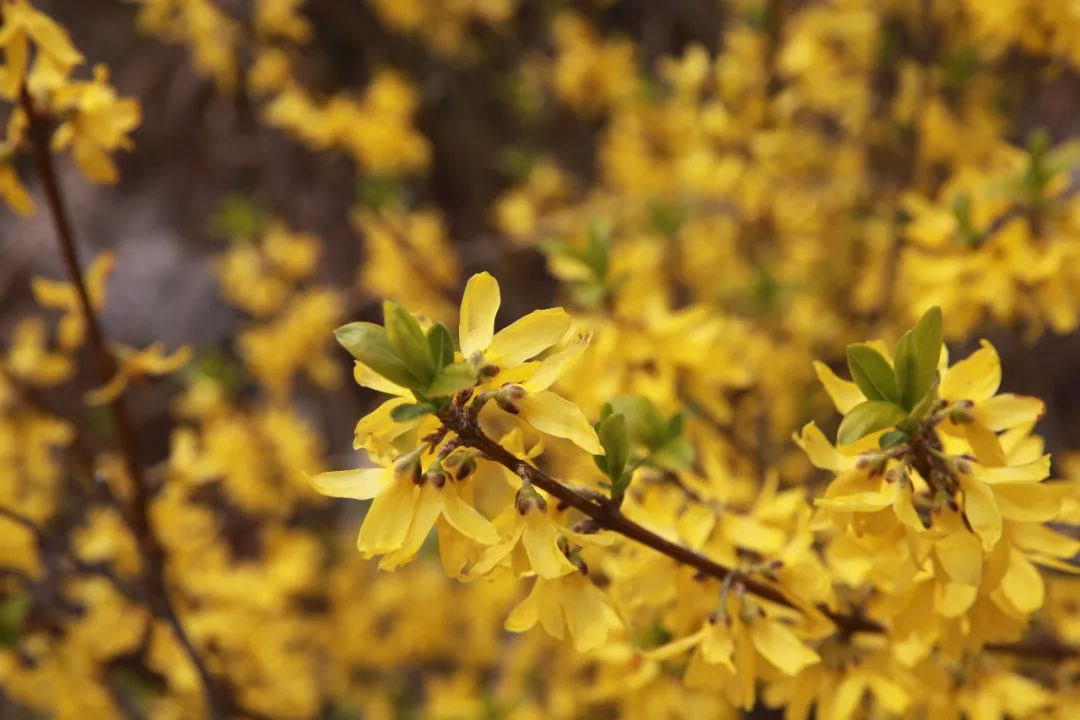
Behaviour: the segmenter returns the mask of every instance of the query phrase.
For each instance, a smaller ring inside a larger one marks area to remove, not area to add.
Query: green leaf
[[[936,377],[930,388],[916,404],[911,408],[907,419],[917,424],[918,422],[922,420],[934,405],[938,399],[938,392],[937,394],[938,383]]]
[[[430,355],[434,363],[434,367],[437,372],[454,361],[454,349],[453,340],[447,328],[440,323],[435,323],[428,331],[426,339]]]
[[[392,419],[397,422],[407,422],[423,416],[435,412],[437,408],[433,404],[424,402],[419,403],[405,404],[396,406],[392,409],[390,414]]]
[[[837,436],[838,445],[845,445],[850,444],[876,431],[892,426],[906,418],[907,413],[904,409],[890,402],[884,401],[867,401],[853,407],[844,418],[840,425]]]
[[[225,197],[216,211],[210,219],[211,231],[215,234],[231,239],[239,239],[251,241],[255,240],[262,231],[264,224],[263,214],[253,200],[242,195],[234,194]]]
[[[21,629],[31,605],[31,599],[28,593],[17,593],[0,601],[0,647],[9,647],[15,645],[18,641]]]
[[[881,435],[879,439],[879,447],[883,450],[887,450],[907,442],[911,438],[907,433],[899,430],[892,430]]]
[[[901,397],[901,404],[909,410],[922,400],[932,386],[937,375],[937,368],[942,346],[942,318],[941,309],[936,306],[926,312],[919,321],[915,328],[905,333],[897,343],[894,354],[895,370]]]
[[[899,404],[901,398],[896,378],[892,368],[884,357],[871,346],[864,344],[852,344],[847,347],[847,363],[853,379],[868,400],[883,400]]]
[[[651,449],[659,447],[668,439],[668,427],[662,416],[650,399],[643,396],[633,395],[626,395],[616,397],[610,401],[612,412],[625,416],[628,437],[631,443],[643,445]]]
[[[629,455],[630,448],[625,417],[618,413],[611,413],[598,424],[596,431],[601,444],[605,451],[605,464],[604,471],[613,481],[617,481],[624,471]]]
[[[477,372],[472,364],[465,362],[456,362],[445,366],[440,370],[426,390],[426,394],[433,397],[439,397],[452,395],[475,384],[477,377]]]
[[[429,350],[427,340],[417,320],[399,304],[392,301],[384,301],[383,306],[384,322],[387,338],[396,355],[402,360],[411,373],[425,384],[431,381],[434,375],[434,363]]]
[[[603,280],[607,275],[610,264],[611,228],[607,222],[596,217],[590,223],[587,230],[587,241],[584,251],[581,255],[581,259],[592,271],[596,280]]]
[[[695,454],[693,446],[687,438],[679,436],[671,439],[650,455],[650,461],[656,465],[671,470],[678,470],[687,468],[693,463]]]
[[[338,342],[355,358],[375,372],[394,383],[406,388],[417,390],[422,389],[422,384],[398,357],[389,342],[384,328],[373,323],[365,322],[353,322],[338,328],[335,333]]]

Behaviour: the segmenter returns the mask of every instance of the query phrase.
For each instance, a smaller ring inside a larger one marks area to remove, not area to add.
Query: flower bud
[[[477,469],[477,464],[475,459],[470,456],[458,465],[454,473],[454,478],[458,481],[463,481]]]
[[[419,485],[423,483],[421,464],[421,454],[422,448],[417,449],[402,456],[396,461],[393,467],[393,474],[396,479],[400,479],[406,477],[415,484]]]
[[[542,512],[546,512],[547,508],[547,503],[536,491],[531,485],[525,484],[517,493],[515,497],[515,507],[520,515],[527,515],[531,510],[536,509]]]
[[[963,400],[958,402],[946,411],[946,415],[955,423],[960,424],[966,424],[974,421],[975,417],[973,412],[974,404],[971,400]]]
[[[440,488],[444,487],[449,477],[449,476],[439,463],[435,463],[423,475],[424,482],[431,482],[435,487]]]
[[[494,393],[495,400],[501,409],[512,414],[519,414],[520,408],[517,401],[525,397],[526,393],[525,389],[519,385],[513,384],[507,384]]]

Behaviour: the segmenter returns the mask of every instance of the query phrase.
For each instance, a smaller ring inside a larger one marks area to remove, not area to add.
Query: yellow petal
[[[93,406],[105,405],[114,401],[123,393],[127,386],[128,382],[128,377],[122,372],[117,372],[107,384],[99,388],[86,392],[84,398],[86,404]]]
[[[499,367],[512,367],[534,357],[561,340],[571,325],[571,319],[561,307],[532,312],[495,334],[488,347],[486,357]]]
[[[705,635],[711,630],[708,626],[697,632],[672,641],[666,644],[643,653],[646,657],[656,660],[667,660],[678,656],[701,643]]]
[[[547,578],[556,578],[575,571],[574,567],[557,547],[558,539],[554,524],[543,511],[531,510],[526,516],[521,541],[526,551],[531,565],[538,575]]]
[[[939,561],[946,572],[956,582],[972,586],[978,586],[982,572],[982,553],[979,538],[969,532],[962,526],[935,543],[934,547]]]
[[[15,169],[8,163],[0,164],[0,196],[14,212],[22,216],[31,216],[36,210],[36,205],[28,191],[19,179]]]
[[[965,436],[980,463],[986,466],[995,467],[1006,465],[1007,460],[996,434],[990,430],[977,420],[963,424]]]
[[[1001,380],[1001,371],[1000,360],[996,351],[990,343],[982,340],[982,347],[947,370],[942,380],[939,393],[942,398],[952,401],[968,399],[977,403],[987,400],[997,391]]]
[[[540,624],[549,635],[558,639],[563,639],[565,628],[565,617],[561,597],[562,586],[556,581],[538,577],[536,583],[538,608]]]
[[[855,717],[866,688],[865,678],[860,672],[844,674],[839,680],[834,690],[823,696],[820,711],[820,720],[851,720]]]
[[[832,400],[838,412],[846,415],[852,408],[866,399],[855,383],[839,378],[826,364],[814,361],[813,366],[819,380]]]
[[[528,394],[518,402],[521,418],[538,430],[553,436],[570,440],[591,454],[601,456],[604,452],[594,429],[576,405],[549,391]]]
[[[946,582],[935,584],[934,609],[944,617],[953,618],[958,617],[971,608],[978,596],[978,587],[954,582]]]
[[[359,533],[357,544],[358,550],[367,557],[392,551],[400,547],[404,540],[413,516],[413,507],[420,490],[408,477],[394,478],[389,485],[374,499],[365,517]]]
[[[776,621],[765,619],[754,623],[751,629],[751,636],[754,646],[763,657],[787,675],[796,675],[804,668],[820,661],[818,654],[803,643],[790,629]]]
[[[512,632],[524,632],[535,626],[539,619],[538,604],[540,584],[539,578],[526,597],[516,606],[512,609],[504,625],[505,629]]]
[[[570,341],[561,349],[545,357],[531,377],[521,383],[528,392],[538,392],[547,389],[575,363],[584,351],[591,338],[591,333],[582,331],[574,334]]]
[[[882,675],[872,674],[867,680],[872,693],[878,702],[887,712],[898,715],[904,712],[908,705],[911,698],[901,685]]]
[[[1004,483],[1010,484],[1015,483],[1039,483],[1050,475],[1051,457],[1048,453],[1037,460],[1024,464],[1005,467],[997,467],[977,468],[975,474],[982,482],[993,485]]]
[[[894,513],[901,523],[913,530],[920,532],[926,530],[914,506],[913,497],[913,489],[910,483],[905,482],[899,488],[893,506]]]
[[[467,359],[477,352],[486,350],[493,339],[495,317],[501,302],[500,291],[497,281],[487,271],[473,275],[469,280],[462,298],[459,322],[459,341],[462,353]]]
[[[40,276],[31,277],[31,289],[36,303],[43,308],[60,309],[71,309],[76,307],[77,299],[74,287],[69,283],[63,282]]]
[[[315,488],[321,494],[334,497],[364,500],[375,497],[387,484],[392,479],[392,473],[385,468],[377,467],[327,472],[322,473],[314,477],[312,481]]]
[[[708,627],[701,640],[701,650],[703,659],[709,664],[721,664],[732,672],[737,672],[732,660],[735,645],[727,626],[722,620]]]
[[[1018,484],[994,484],[993,491],[1003,517],[1012,520],[1027,522],[1045,522],[1055,519],[1060,512],[1061,506],[1060,498],[1052,486],[1044,484],[1035,484],[1022,483]]]
[[[389,571],[407,563],[414,557],[431,531],[443,508],[443,491],[428,481],[422,486],[414,504],[413,514],[406,534],[400,547],[385,556],[379,564],[380,569]]]
[[[586,652],[602,646],[607,639],[611,627],[610,618],[602,592],[585,577],[578,573],[560,580],[563,586],[560,597],[569,630],[573,639],[575,650],[579,652]]]
[[[896,491],[887,491],[883,492],[863,492],[832,498],[814,498],[815,506],[844,511],[870,512],[878,510],[893,504],[896,496]]]
[[[92,261],[85,274],[85,280],[91,304],[95,309],[100,309],[104,305],[106,285],[108,278],[115,266],[116,258],[113,252],[105,252],[100,254]]]
[[[1038,421],[1045,413],[1045,404],[1040,398],[1006,393],[992,397],[976,406],[975,412],[978,419],[988,428],[995,431],[1000,431]]]
[[[514,532],[502,542],[487,548],[470,570],[470,575],[480,576],[485,575],[505,559],[516,546],[521,536],[523,525],[519,523],[515,527]]]
[[[738,669],[736,676],[737,685],[734,686],[735,692],[733,698],[729,693],[729,701],[748,711],[754,706],[756,682],[758,673],[754,646],[744,633],[736,639],[735,656],[735,664]]]
[[[1041,575],[1024,554],[1013,547],[1010,551],[1008,568],[1001,582],[1001,589],[1006,598],[1021,612],[1028,613],[1035,611],[1042,606],[1044,599],[1044,585]]]
[[[1042,553],[1049,556],[1068,559],[1080,553],[1080,540],[1059,533],[1045,526],[1039,525],[1024,524],[1013,526],[1012,539],[1016,545],[1029,551]]]
[[[813,421],[804,426],[799,434],[793,436],[793,440],[806,454],[812,464],[816,467],[834,472],[839,472],[851,466],[853,462],[837,450],[828,440]]]
[[[962,473],[959,477],[959,484],[964,493],[964,512],[973,531],[980,537],[984,550],[990,551],[1000,538],[1002,530],[1002,518],[992,490],[974,477]]]
[[[443,513],[447,521],[452,527],[463,535],[482,544],[491,545],[498,543],[499,537],[492,523],[471,505],[463,500],[454,489],[446,488],[444,492],[444,502]]]
[[[384,378],[359,361],[355,361],[354,365],[353,376],[356,383],[361,386],[369,388],[378,392],[403,397],[412,397],[411,391],[396,384]]]

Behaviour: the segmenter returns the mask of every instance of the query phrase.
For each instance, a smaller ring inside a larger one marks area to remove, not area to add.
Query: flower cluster
[[[1078,21],[1072,0],[647,3],[538,4],[507,0],[368,0],[361,2],[138,0],[134,25],[191,60],[113,68],[125,93],[197,85],[207,111],[189,115],[206,137],[237,142],[244,172],[204,178],[226,196],[209,218],[191,201],[183,249],[219,290],[202,299],[217,317],[184,345],[134,347],[116,303],[132,257],[83,212],[146,195],[136,182],[67,202],[65,162],[96,184],[115,183],[142,113],[32,0],[0,0],[1,198],[18,215],[46,209],[64,260],[62,279],[36,226],[4,224],[0,366],[0,716],[24,717],[553,719],[747,717],[773,707],[786,719],[1062,720],[1080,715],[1079,457],[1071,428],[1069,359],[1080,313],[1080,232],[1071,110]],[[145,150],[130,166],[150,181],[179,163]],[[156,324],[167,310],[149,303],[126,310]],[[200,227],[226,241],[207,254]],[[20,253],[39,252],[24,278]],[[144,99],[147,126],[163,111]],[[84,233],[96,249],[79,262]]]

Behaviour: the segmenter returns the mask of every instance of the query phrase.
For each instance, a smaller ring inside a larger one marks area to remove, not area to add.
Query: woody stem
[[[443,423],[456,434],[463,445],[479,450],[489,459],[500,464],[563,503],[578,510],[602,527],[649,547],[681,564],[694,568],[702,576],[724,581],[734,577],[746,590],[763,599],[797,610],[797,605],[775,586],[745,576],[688,547],[665,538],[625,516],[614,502],[601,502],[588,498],[537,468],[521,460],[485,434],[476,422],[471,421],[465,411],[457,405],[451,405],[439,415]],[[825,608],[820,609],[846,633],[884,631],[880,625],[864,617],[852,615],[839,615]]]
[[[151,491],[138,456],[134,426],[122,396],[117,396],[109,405],[111,415],[125,469],[133,487],[131,507],[121,510],[137,541],[144,564],[144,581],[148,587],[153,612],[167,622],[199,675],[208,717],[216,719],[225,717],[212,676],[181,621],[170,596],[164,572],[164,549],[153,532],[149,518]],[[88,344],[93,355],[99,381],[103,385],[110,381],[119,366],[108,347],[82,275],[74,235],[53,163],[48,137],[49,121],[37,112],[32,98],[24,83],[20,90],[20,104],[27,117],[31,153],[46,199],[65,269],[75,290],[86,327]]]

